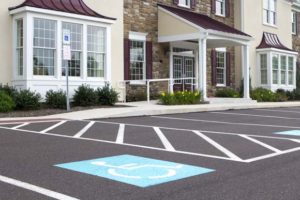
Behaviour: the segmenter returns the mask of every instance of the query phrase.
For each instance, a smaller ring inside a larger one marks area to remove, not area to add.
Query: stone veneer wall
[[[157,3],[175,6],[172,0],[124,0],[124,37],[128,39],[129,31],[140,32],[148,33],[147,41],[153,41],[153,79],[164,78],[169,78],[169,54],[168,56],[169,44],[167,43],[158,43],[158,16]],[[192,11],[207,15],[232,27],[234,27],[234,11],[233,13],[234,4],[233,6],[234,1],[231,1],[230,6],[231,14],[230,12],[230,17],[218,17],[211,13],[211,0],[196,0],[196,5],[194,9],[187,9]],[[215,89],[211,83],[211,67],[210,54],[211,50],[209,48],[207,51],[207,74],[208,94],[210,97]],[[140,93],[146,92],[146,86],[130,86],[130,84],[127,88],[127,96],[134,95]],[[229,48],[227,49],[231,54],[231,63],[232,83],[231,87],[235,88],[235,83],[234,76],[235,78],[234,52],[234,48]],[[155,84],[151,87],[151,91],[155,93],[159,93],[161,91],[166,91],[167,85],[162,83],[160,84]]]

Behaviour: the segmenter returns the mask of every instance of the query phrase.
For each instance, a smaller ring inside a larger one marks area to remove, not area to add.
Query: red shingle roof
[[[13,10],[19,8],[27,6],[32,7],[50,10],[52,10],[70,13],[88,16],[106,19],[115,20],[115,18],[109,18],[111,17],[104,16],[96,12],[87,6],[83,1],[84,0],[24,0],[26,1],[17,6],[9,8],[9,10]]]
[[[219,31],[227,33],[235,34],[244,36],[251,37],[251,36],[245,33],[227,25],[223,23],[213,19],[206,15],[189,11],[183,9],[167,6],[162,4],[158,4],[158,6],[163,8],[172,13],[196,25],[208,30],[212,30]]]
[[[260,44],[257,48],[258,49],[274,48],[284,50],[290,51],[294,51],[295,50],[290,49],[282,44],[279,39],[277,35],[275,34],[265,32],[264,31],[262,40]]]

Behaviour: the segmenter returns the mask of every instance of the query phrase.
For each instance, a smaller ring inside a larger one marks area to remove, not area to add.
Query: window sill
[[[215,16],[225,18],[227,16],[224,14],[220,14],[216,13]]]
[[[225,84],[217,84],[216,87],[223,88],[227,87],[226,86]]]
[[[142,80],[130,80],[129,84],[130,82],[130,85],[146,85],[146,81]]]
[[[191,9],[191,7],[186,5],[180,4],[177,5],[180,7],[182,7],[187,9]]]
[[[263,22],[263,25],[266,26],[273,28],[279,29],[277,28],[279,27],[275,24],[269,24],[265,22]]]

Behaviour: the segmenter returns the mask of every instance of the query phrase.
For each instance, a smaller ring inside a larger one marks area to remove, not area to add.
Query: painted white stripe
[[[277,153],[281,153],[282,151],[278,149],[267,144],[255,139],[250,137],[246,135],[239,135],[242,137],[253,142],[262,146],[268,149]]]
[[[291,120],[289,119],[296,120],[300,120],[300,118],[296,118],[284,117],[277,116],[263,115],[246,114],[244,113],[233,113],[225,112],[227,113],[221,112],[210,112],[213,114],[230,115],[245,116],[251,116],[255,117],[268,118],[284,119],[286,119]]]
[[[58,127],[67,122],[68,121],[60,121],[60,122],[40,132],[41,133],[46,133]]]
[[[292,139],[291,141],[295,142],[300,143],[300,138],[299,140],[297,139]]]
[[[39,121],[29,121],[27,122],[31,124],[38,123],[55,122],[62,121],[60,120],[43,120]],[[15,121],[17,122],[0,122],[0,125],[6,125],[15,124],[26,123],[23,121],[24,122],[19,122]]]
[[[166,150],[171,151],[176,151],[175,149],[166,137],[158,127],[153,127],[154,130],[157,134],[160,139]]]
[[[16,127],[12,127],[12,129],[16,129],[29,125],[29,123],[23,123],[23,124],[15,126]]]
[[[202,133],[198,131],[193,131],[194,133],[205,140],[216,148],[222,152],[230,158],[236,161],[240,161],[243,160],[236,155],[227,149],[216,142]]]
[[[118,133],[116,141],[116,143],[121,144],[125,143],[124,142],[125,127],[125,124],[120,124],[119,127]]]
[[[252,110],[266,111],[275,112],[290,113],[295,113],[300,114],[300,112],[298,111],[283,110],[269,109],[254,109]]]
[[[53,191],[40,187],[14,179],[0,175],[0,181],[8,184],[22,188],[28,190],[41,194],[45,196],[59,200],[80,200],[76,198],[75,198],[59,193]]]
[[[147,149],[160,151],[165,152],[171,152],[167,150],[166,149],[153,147],[140,145],[130,144],[125,144],[127,143],[122,144],[118,144],[114,142],[110,141],[101,140],[97,139],[87,138],[80,137],[82,138],[74,138],[73,136],[61,135],[50,133],[45,133],[43,134],[39,132],[26,130],[25,130],[18,129],[13,131],[17,132],[21,132],[24,133],[41,135],[46,136],[44,135],[50,136],[64,138],[70,139],[74,139],[86,141],[100,142],[103,143],[119,145],[133,147],[142,148]],[[184,151],[174,151],[174,153],[186,155],[189,155],[203,157],[218,159],[222,160],[235,161],[227,157],[223,157],[219,156],[204,154],[190,152]],[[0,127],[0,129],[11,130],[11,128],[4,127]],[[243,160],[242,160],[238,162],[243,162]],[[3,133],[1,132],[0,132],[1,135]]]
[[[257,161],[266,159],[282,155],[295,152],[298,151],[300,151],[300,147],[296,147],[298,148],[295,148],[283,151],[279,153],[274,153],[258,157],[245,160],[244,161],[244,162],[249,163]]]
[[[189,121],[196,122],[214,123],[221,124],[235,125],[248,126],[253,126],[268,127],[272,127],[287,128],[291,128],[300,129],[300,127],[288,126],[275,125],[265,124],[261,124],[243,123],[235,123],[231,122],[217,121],[206,120],[194,119],[181,118],[171,117],[155,116],[151,116],[154,118],[157,118],[173,120]]]
[[[92,121],[89,123],[81,130],[75,135],[72,137],[76,138],[79,138],[80,137],[88,131],[95,123],[95,121]]]

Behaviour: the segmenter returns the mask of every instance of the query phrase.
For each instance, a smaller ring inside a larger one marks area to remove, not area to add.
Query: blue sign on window
[[[181,179],[203,174],[215,171],[211,169],[176,163],[164,161],[141,157],[129,155],[121,155],[112,157],[102,158],[91,160],[75,162],[63,164],[55,165],[58,167],[79,172],[97,176],[109,179],[116,181],[133,185],[140,187],[146,187],[169,182]]]

